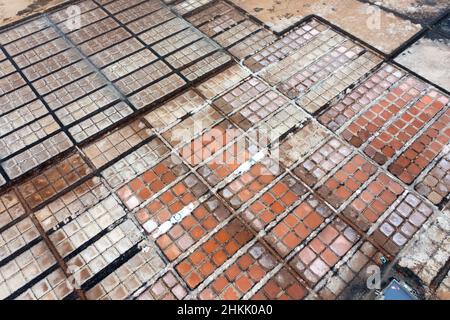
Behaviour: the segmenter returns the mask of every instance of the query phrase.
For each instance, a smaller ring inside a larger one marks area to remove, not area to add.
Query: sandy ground
[[[448,68],[444,67],[450,65],[450,40],[436,35],[431,37],[427,36],[421,39],[414,44],[397,57],[396,61],[421,75],[448,90],[450,90],[450,78],[448,74]]]
[[[24,18],[35,13],[44,11],[54,6],[68,1],[66,0],[0,0],[0,26],[2,26],[10,23]]]
[[[442,14],[446,11],[450,9],[450,0],[368,0],[370,3],[382,6],[389,9],[404,15],[418,22],[425,23],[431,23]]]
[[[390,53],[415,34],[421,30],[421,26],[379,9],[378,7],[369,5],[356,0],[330,0],[326,1],[310,0],[304,0],[300,1],[294,0],[231,0],[267,24],[276,31],[281,31],[306,16],[313,14],[319,15],[357,37],[386,53]]]

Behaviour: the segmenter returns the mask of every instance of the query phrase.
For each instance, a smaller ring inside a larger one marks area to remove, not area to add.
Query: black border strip
[[[22,71],[13,59],[9,54],[4,47],[0,47],[0,48],[10,61],[16,69],[18,73],[22,76],[28,86],[33,92],[35,95],[47,109],[49,113],[60,127],[60,130],[65,133],[68,137],[72,144],[75,144],[75,140],[69,135],[68,136],[68,132],[54,113],[54,112],[32,84],[25,76]],[[3,168],[3,163],[6,159],[2,159],[2,166]],[[51,136],[47,136],[46,139],[50,137]]]
[[[25,252],[29,250],[37,244],[43,240],[43,239],[40,234],[36,237],[36,238],[26,244],[22,247],[15,251],[11,253],[0,261],[0,268],[7,264]],[[34,228],[34,223],[33,226]]]
[[[177,18],[178,17],[174,15],[167,20],[165,20],[161,22],[155,24],[146,29],[136,32],[133,31],[132,35],[133,34],[135,38],[137,38],[147,32],[157,27],[159,27],[164,24]],[[158,11],[156,11],[149,14],[139,18],[131,22],[126,24],[127,25],[138,21],[139,20],[146,18],[147,18],[151,15],[157,12]],[[169,36],[162,38],[161,40],[168,38]],[[162,8],[165,9],[167,8]],[[158,10],[159,11],[162,9]],[[172,13],[170,10],[169,11]]]
[[[135,256],[141,252],[139,243],[134,245],[129,249],[104,268],[98,272],[91,278],[86,281],[86,282],[82,284],[81,289],[86,293],[96,285],[123,265]]]
[[[35,285],[44,279],[48,276],[53,272],[59,269],[60,269],[60,267],[55,258],[55,264],[38,275],[30,281],[20,288],[19,288],[12,293],[7,298],[6,296],[5,300],[13,300],[20,296],[20,295],[24,293],[29,289],[30,289]]]
[[[64,50],[38,61],[34,62],[30,64],[20,70],[26,70],[40,63],[47,62],[48,64],[47,60],[52,59],[61,54],[66,53],[71,50],[75,49],[70,47],[65,49]],[[34,82],[35,81],[40,80],[51,74],[55,72],[61,71],[61,70],[78,62],[83,58],[79,56],[79,59],[72,62],[54,70],[49,73],[42,75],[37,78],[30,80],[30,82]]]
[[[5,47],[5,50],[9,50],[6,47],[18,41],[22,41],[26,39],[27,37],[34,36],[38,33],[49,29],[54,30],[52,31],[56,33],[56,37],[52,38],[49,40],[43,41],[36,45],[28,48],[13,55],[10,56],[14,58],[17,57],[34,50],[37,48],[44,46],[54,41],[60,37],[58,34],[57,30],[56,30],[50,25],[46,28],[38,31],[32,34],[23,37],[13,41],[5,45],[2,46]]]

